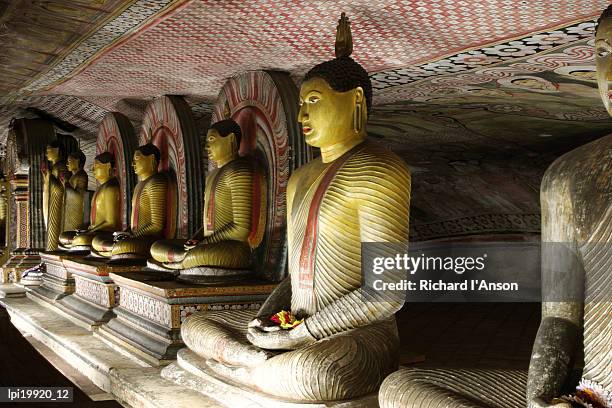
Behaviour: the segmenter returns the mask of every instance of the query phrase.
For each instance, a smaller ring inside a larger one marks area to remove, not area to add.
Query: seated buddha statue
[[[95,157],[93,168],[93,174],[99,185],[92,199],[90,218],[90,226],[85,230],[64,231],[60,236],[60,241],[63,249],[75,251],[91,250],[92,239],[99,235],[101,239],[109,240],[113,238],[113,232],[120,228],[121,223],[120,218],[120,190],[118,180],[113,176],[114,172],[115,160],[113,155],[107,151]]]
[[[393,153],[367,140],[366,123],[371,104],[372,88],[367,72],[351,58],[352,44],[348,19],[343,15],[340,20],[336,42],[336,58],[318,65],[307,73],[299,94],[299,118],[307,144],[320,148],[321,156],[296,170],[291,176],[287,188],[287,230],[289,277],[279,284],[259,311],[228,311],[197,313],[186,319],[181,328],[182,339],[191,351],[207,360],[206,364],[218,374],[270,395],[305,402],[352,399],[376,391],[384,377],[397,368],[399,341],[394,315],[402,306],[405,294],[380,298],[366,292],[361,271],[361,243],[366,242],[407,243],[408,238],[410,187],[410,174],[407,165]],[[290,330],[274,324],[273,317],[282,311],[294,317]]]
[[[164,238],[164,230],[166,226],[166,207],[168,199],[169,180],[166,174],[158,172],[158,166],[161,156],[159,149],[154,145],[150,143],[137,148],[134,154],[132,166],[138,178],[138,182],[135,188],[132,199],[132,206],[130,223],[131,227],[129,231],[115,232],[112,239],[106,234],[98,235],[92,240],[93,254],[114,259],[144,259],[148,257],[151,245],[156,241]]]
[[[387,378],[381,387],[379,401],[382,408],[486,407],[505,408],[531,408],[612,407],[612,251],[612,134],[577,148],[557,159],[546,171],[541,185],[542,239],[542,317],[533,348],[529,370],[426,369],[409,368],[398,371]],[[596,32],[595,44],[598,83],[601,97],[608,112],[612,115],[609,84],[612,77],[612,5],[602,13]],[[574,371],[574,363],[580,360],[579,352],[582,344],[584,355],[584,366],[578,376]]]
[[[208,174],[206,181],[203,229],[192,240],[166,240],[155,242],[151,248],[151,254],[157,265],[167,269],[181,269],[198,268],[196,275],[185,275],[183,278],[196,281],[199,276],[204,276],[213,268],[221,268],[244,272],[250,268],[252,251],[261,241],[265,224],[265,182],[262,170],[252,156],[240,157],[238,153],[242,136],[240,127],[234,120],[228,119],[213,124],[207,134],[205,148],[210,159],[217,163],[217,168]]]
[[[84,219],[85,201],[88,184],[88,176],[84,169],[86,158],[82,151],[79,151],[69,154],[67,160],[67,168],[71,175],[64,184],[65,194],[64,199],[63,218],[63,231],[69,231],[84,228]]]
[[[50,165],[49,169],[47,165],[42,165],[41,170],[43,177],[43,217],[47,231],[47,240],[46,249],[49,251],[54,251],[58,249],[59,241],[59,236],[63,229],[64,201],[65,190],[64,183],[71,176],[64,161],[64,151],[61,145],[58,141],[53,141],[46,146],[46,158]]]
[[[4,176],[0,174],[0,250],[7,245],[6,238],[7,217],[8,209],[8,192],[5,184],[5,180]]]

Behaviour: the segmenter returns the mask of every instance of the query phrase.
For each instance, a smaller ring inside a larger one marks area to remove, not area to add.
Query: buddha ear
[[[232,151],[237,151],[239,147],[237,144],[237,142],[236,137],[234,132],[230,132],[227,136],[224,137],[230,138],[229,142],[231,147],[232,147]]]
[[[355,102],[358,103],[362,103],[364,100],[364,91],[362,87],[359,86],[355,88]]]

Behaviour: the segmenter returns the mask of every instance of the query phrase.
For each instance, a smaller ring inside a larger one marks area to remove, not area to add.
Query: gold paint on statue
[[[46,149],[46,157],[51,166],[49,170],[45,165],[42,170],[43,176],[43,216],[47,233],[47,240],[46,249],[50,251],[58,250],[59,240],[59,236],[63,228],[64,195],[65,191],[63,181],[70,175],[63,160],[62,153],[59,144],[54,143],[48,145]]]
[[[371,85],[366,71],[348,56],[352,48],[348,19],[343,15],[338,26],[337,59],[319,65],[309,72],[301,88],[299,119],[308,145],[321,148],[321,156],[298,169],[291,176],[287,189],[287,220],[289,277],[278,286],[257,314],[247,311],[194,314],[182,325],[182,339],[191,350],[209,360],[209,365],[217,372],[269,394],[304,401],[329,401],[355,398],[375,391],[384,377],[397,368],[399,341],[394,314],[403,304],[403,294],[393,293],[366,294],[362,287],[361,246],[363,242],[408,243],[410,173],[406,164],[393,153],[366,140],[366,125]],[[291,330],[280,330],[270,322],[270,316],[282,310],[288,310],[305,321]],[[339,77],[351,79],[351,88],[345,89],[346,81],[338,81]],[[266,350],[292,350],[273,355]]]
[[[116,230],[120,227],[120,192],[118,180],[113,176],[114,172],[114,159],[110,153],[103,153],[94,159],[93,172],[94,176],[99,185],[92,199],[91,224],[85,231],[65,231],[60,237],[61,244],[65,247],[82,250],[89,249],[95,236],[99,234],[101,238],[112,239],[112,232]]]
[[[72,174],[65,185],[64,209],[63,220],[63,231],[69,231],[83,229],[84,225],[85,195],[86,197],[88,182],[88,177],[83,168],[85,163],[85,157],[81,151],[68,155],[67,166],[68,171]]]
[[[118,234],[117,239],[110,239],[107,235],[97,236],[93,239],[92,245],[96,253],[101,256],[117,258],[146,258],[153,242],[162,238],[166,224],[168,197],[169,182],[166,173],[159,173],[157,169],[160,157],[159,149],[151,144],[139,147],[134,153],[132,165],[139,181],[135,188],[132,199],[131,230]]]
[[[254,227],[265,225],[265,196],[266,190],[261,171],[252,157],[238,157],[240,135],[235,134],[241,130],[232,119],[216,123],[208,132],[206,140],[206,150],[210,160],[214,161],[218,167],[209,173],[206,180],[203,233],[186,242],[179,240],[168,240],[156,242],[151,249],[153,259],[168,269],[187,269],[197,267],[211,267],[233,269],[246,269],[251,267],[251,250],[260,244],[263,232],[253,239],[249,239]],[[214,127],[230,123],[235,127],[236,131],[223,135]],[[256,221],[258,226],[253,225],[254,210],[260,215]],[[254,191],[258,191],[259,202],[254,202]]]

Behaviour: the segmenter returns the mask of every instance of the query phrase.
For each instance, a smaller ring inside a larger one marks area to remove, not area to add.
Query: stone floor
[[[115,401],[93,401],[71,381],[67,378],[39,353],[29,341],[11,324],[9,316],[6,310],[0,306],[0,386],[40,386],[73,387],[74,391],[74,403],[45,403],[44,407],[50,408],[54,407],[63,408],[73,407],[94,408],[118,408],[122,406]],[[4,404],[0,403],[0,406],[38,407],[42,404],[34,403]]]

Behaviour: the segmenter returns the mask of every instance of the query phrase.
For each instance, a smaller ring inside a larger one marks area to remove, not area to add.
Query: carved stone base
[[[177,279],[188,284],[212,284],[223,283],[231,281],[233,282],[243,280],[255,273],[251,270],[239,269],[229,269],[206,267],[195,267],[181,270]]]
[[[118,302],[119,292],[109,275],[110,272],[123,273],[139,270],[142,266],[128,265],[111,265],[104,260],[94,260],[87,257],[79,260],[65,259],[63,263],[68,273],[73,276],[75,283],[74,293],[58,300],[55,304],[91,330],[108,321],[114,316],[112,310]]]
[[[44,252],[40,254],[41,260],[46,266],[46,270],[42,277],[42,284],[30,291],[30,295],[38,297],[44,301],[53,302],[73,293],[75,289],[75,283],[71,273],[68,272],[63,263],[64,259],[73,259],[76,257],[62,252]]]
[[[378,407],[378,397],[377,392],[354,400],[316,403],[306,403],[295,401],[278,399],[219,376],[207,365],[205,360],[186,348],[179,351],[177,355],[177,362],[165,367],[161,372],[161,376],[178,384],[201,393],[211,398],[216,399],[227,406],[247,407],[314,408],[332,407],[339,408],[373,408]]]
[[[178,350],[184,345],[180,337],[180,327],[185,318],[193,313],[207,310],[258,309],[274,288],[274,284],[254,280],[205,286],[189,284],[175,280],[172,274],[153,271],[118,274],[111,273],[110,277],[119,288],[121,294],[118,307],[113,310],[117,317],[98,329],[97,334],[107,340],[120,345],[143,358],[147,358],[151,364],[164,364],[174,359]]]
[[[22,274],[26,270],[36,266],[40,263],[40,257],[38,252],[22,252],[14,251],[9,257],[8,261],[2,266],[0,276],[0,283],[18,283],[21,279]]]

